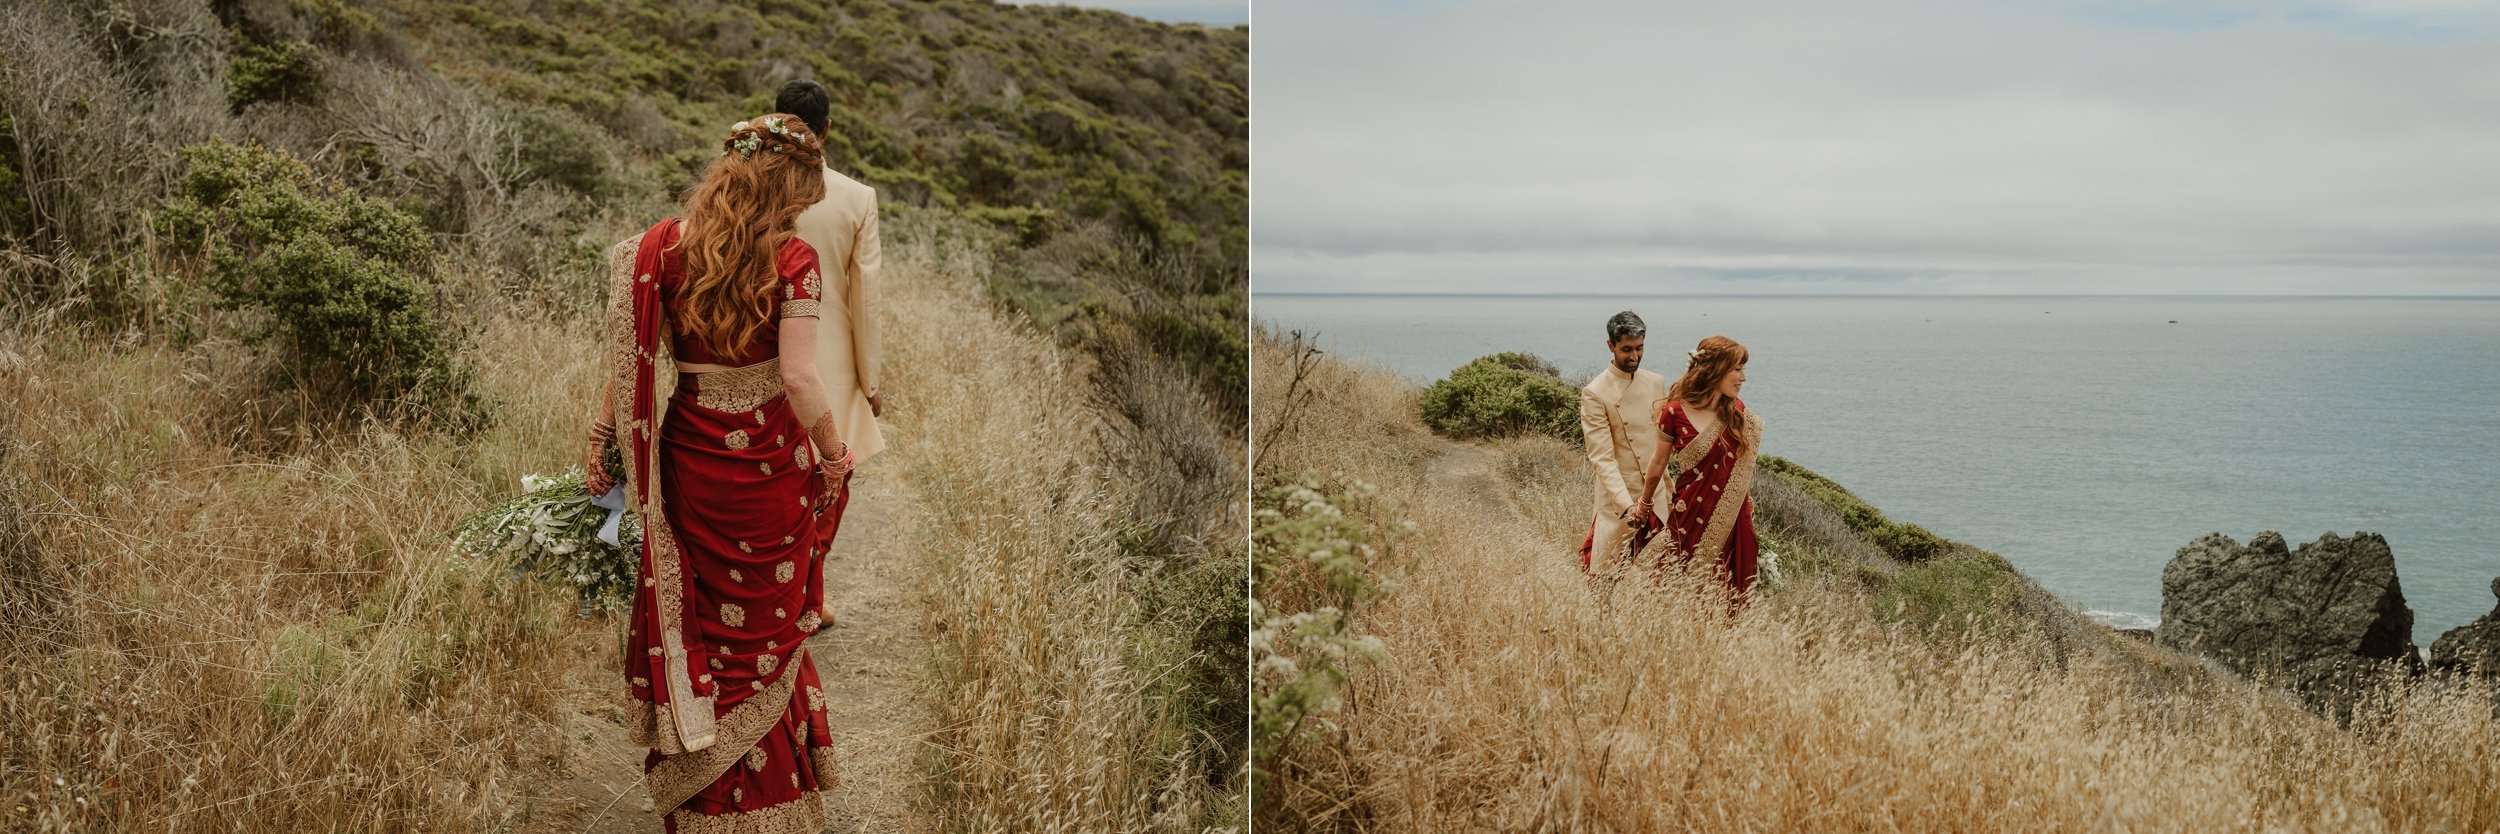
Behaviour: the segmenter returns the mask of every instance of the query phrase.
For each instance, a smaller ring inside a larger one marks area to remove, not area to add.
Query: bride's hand
[[[604,495],[614,487],[614,480],[604,467],[603,454],[607,441],[595,427],[593,433],[586,443],[585,458],[583,462],[585,476],[584,485],[587,492],[593,496]]]

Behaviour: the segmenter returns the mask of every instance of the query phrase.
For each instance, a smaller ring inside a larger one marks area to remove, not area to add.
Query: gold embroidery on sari
[[[775,569],[775,578],[778,583],[788,583],[794,576],[795,567],[794,562],[786,560],[777,565]]]
[[[759,471],[763,474],[769,476],[772,471],[769,462],[759,462],[758,465]]]
[[[752,553],[752,549],[750,545],[743,541],[739,541],[738,546],[742,553]]]
[[[740,605],[725,603],[719,606],[719,619],[723,624],[734,627],[742,627],[745,622],[745,613]]]
[[[796,799],[763,809],[707,817],[689,810],[672,811],[670,817],[678,834],[817,834],[829,824],[819,792],[803,791]]]
[[[780,318],[809,317],[820,317],[820,302],[813,299],[797,299],[784,302]]]
[[[794,463],[797,468],[804,469],[809,465],[809,454],[805,445],[801,445],[793,449],[793,457]]]
[[[804,275],[803,282],[806,294],[812,298],[822,298],[820,275],[817,270],[811,269]]]
[[[654,799],[654,808],[674,810],[740,761],[785,714],[796,689],[796,676],[784,674],[751,695],[717,722],[718,742],[695,752],[665,756],[645,773],[646,785]]]
[[[821,622],[818,612],[814,610],[810,610],[803,613],[797,622],[796,627],[805,632],[813,632],[820,627]]]
[[[734,430],[723,436],[724,447],[731,450],[741,450],[748,447],[750,443],[749,435],[743,430]]]
[[[760,746],[749,751],[744,761],[750,771],[761,772],[766,768],[768,763],[768,756]]]
[[[696,374],[694,378],[699,388],[696,394],[696,405],[722,412],[753,411],[782,392],[779,357],[734,369]],[[762,415],[758,412],[759,426]]]
[[[1717,501],[1702,535],[1697,552],[1706,561],[1715,561],[1724,553],[1729,536],[1744,504],[1749,500],[1750,483],[1755,471],[1756,453],[1760,446],[1765,423],[1749,409],[1743,412],[1746,419],[1745,433],[1748,441],[1745,450],[1738,457],[1728,479],[1729,490],[1724,490],[1721,499]]]
[[[839,784],[839,767],[832,748],[818,747],[811,750],[811,759],[814,771],[820,787],[829,787]]]
[[[770,676],[778,666],[779,660],[778,655],[766,653],[759,656],[756,662],[759,675]]]

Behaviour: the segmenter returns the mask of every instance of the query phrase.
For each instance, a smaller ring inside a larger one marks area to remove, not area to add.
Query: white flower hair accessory
[[[1699,362],[1708,355],[1708,351],[1698,348],[1687,351],[1688,361]]]
[[[787,153],[800,148],[815,149],[820,141],[812,132],[784,117],[772,116],[759,121],[743,120],[732,125],[733,137],[724,144],[724,154],[735,153],[743,159],[751,159],[757,152],[768,149],[774,152]],[[766,146],[765,133],[773,134],[778,140]]]

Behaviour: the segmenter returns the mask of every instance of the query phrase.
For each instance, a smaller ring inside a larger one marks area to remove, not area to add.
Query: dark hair
[[[774,111],[796,116],[809,127],[811,131],[820,136],[825,134],[829,121],[830,92],[825,86],[815,81],[806,79],[795,79],[783,85],[777,94]]]
[[[1628,339],[1645,338],[1646,328],[1642,319],[1632,311],[1627,310],[1614,315],[1606,323],[1608,345],[1613,345]]]

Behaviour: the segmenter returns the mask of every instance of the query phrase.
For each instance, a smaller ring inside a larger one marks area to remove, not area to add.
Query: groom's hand
[[[880,392],[871,392],[867,395],[867,399],[871,407],[872,413],[872,417],[881,418],[884,408]]]

